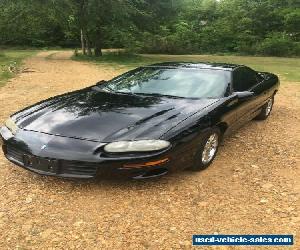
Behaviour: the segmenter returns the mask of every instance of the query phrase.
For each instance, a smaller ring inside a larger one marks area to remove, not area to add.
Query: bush
[[[299,55],[299,44],[291,40],[289,36],[285,33],[274,33],[262,41],[258,47],[258,53],[260,54],[272,56],[295,56]]]
[[[300,56],[300,42],[295,42],[294,45],[295,46],[294,53],[295,56]]]

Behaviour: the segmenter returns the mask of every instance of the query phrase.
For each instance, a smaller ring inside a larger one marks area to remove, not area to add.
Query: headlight
[[[161,150],[166,148],[170,146],[170,142],[162,140],[141,140],[137,141],[124,141],[114,142],[107,144],[103,149],[107,152],[114,153],[135,152],[145,152]]]
[[[19,129],[17,125],[16,125],[14,120],[11,118],[10,118],[6,120],[5,125],[13,134],[16,134],[17,130]]]

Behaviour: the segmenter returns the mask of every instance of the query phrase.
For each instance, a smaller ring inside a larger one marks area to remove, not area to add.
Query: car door
[[[249,90],[252,91],[255,93],[255,105],[254,109],[258,109],[260,110],[262,106],[266,103],[270,96],[269,90],[269,86],[266,84],[265,80],[260,74],[256,72],[256,76],[258,83]]]
[[[257,86],[258,82],[255,71],[247,67],[243,66],[238,68],[233,71],[232,78],[232,88],[234,92],[238,92],[251,91],[255,94],[254,95],[248,98],[244,99],[238,99],[237,102],[236,117],[236,121],[237,127],[241,126],[242,125],[246,122],[252,119],[256,115],[255,112],[255,108],[257,104],[256,101],[257,95],[260,94],[256,91],[255,86]]]

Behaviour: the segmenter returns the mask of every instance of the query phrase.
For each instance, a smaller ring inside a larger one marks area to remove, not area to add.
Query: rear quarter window
[[[255,86],[258,82],[257,75],[255,71],[249,68],[245,67],[241,67],[236,69],[233,71],[233,90],[236,92],[240,92],[249,90],[251,87]]]

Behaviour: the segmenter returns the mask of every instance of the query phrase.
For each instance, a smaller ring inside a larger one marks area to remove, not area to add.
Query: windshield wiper
[[[138,92],[133,94],[140,95],[145,95],[152,96],[167,97],[181,99],[185,99],[185,97],[176,96],[172,95],[163,94],[155,93],[140,93]]]
[[[111,88],[106,86],[107,87],[94,86],[93,89],[97,91],[102,92],[117,94],[124,95],[134,95],[136,96],[137,94],[130,92],[126,92],[116,91]]]
[[[113,93],[115,94],[128,95],[132,95],[139,96],[137,95],[150,96],[165,97],[181,99],[185,99],[185,97],[176,96],[164,94],[154,93],[141,93],[137,92],[137,93],[132,92],[128,92],[116,91],[107,86],[103,87],[98,86],[94,86],[93,88],[98,91],[105,92]]]
[[[115,92],[113,89],[107,86],[103,87],[104,86],[95,85],[97,86],[93,86],[93,89],[97,91],[106,92],[110,92],[108,93],[112,92]]]

